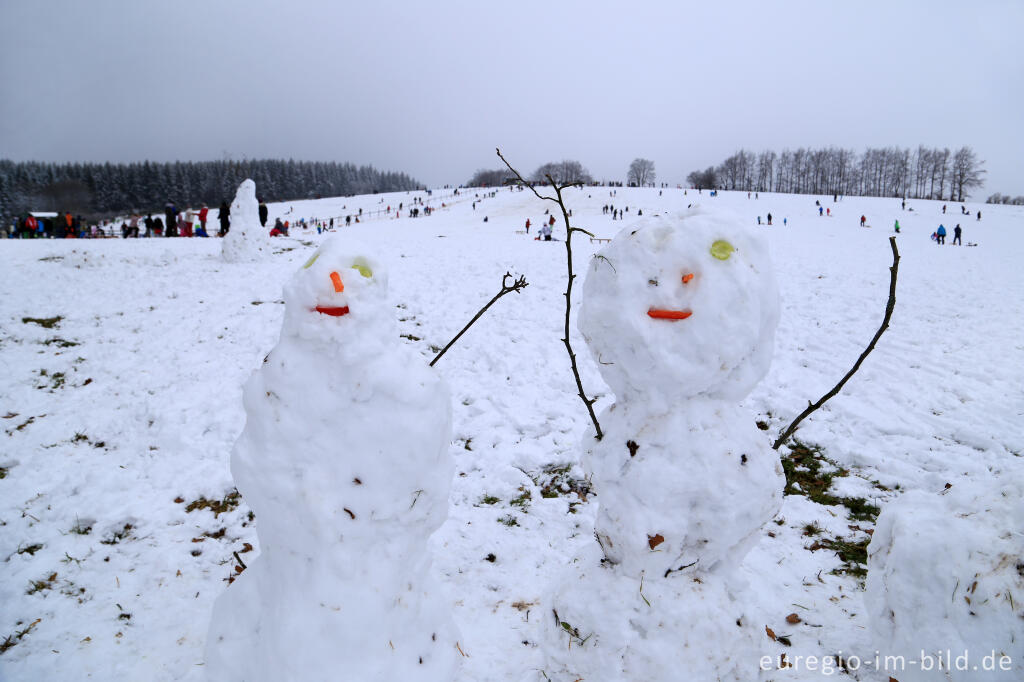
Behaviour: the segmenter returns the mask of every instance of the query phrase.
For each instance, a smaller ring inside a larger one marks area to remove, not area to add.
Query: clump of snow
[[[867,604],[875,643],[882,656],[902,656],[915,662],[931,656],[930,671],[911,665],[897,675],[901,682],[936,680],[1024,680],[1024,476],[1018,475],[992,480],[958,483],[940,493],[909,491],[888,505],[879,517],[868,551]],[[953,669],[939,669],[939,658]]]
[[[693,679],[748,680],[757,675],[757,627],[742,609],[743,588],[734,572],[764,525],[780,509],[783,479],[780,461],[750,415],[736,404],[768,370],[778,316],[778,294],[765,246],[731,217],[692,211],[677,217],[650,217],[620,232],[591,262],[583,290],[579,327],[604,378],[616,393],[617,402],[599,416],[604,438],[597,440],[592,429],[584,438],[583,466],[591,478],[600,507],[594,527],[609,567],[587,567],[565,579],[552,601],[558,617],[548,628],[548,672],[568,677],[661,680]],[[575,651],[563,640],[576,637]]]
[[[259,221],[259,206],[256,196],[255,182],[247,178],[239,187],[230,209],[230,230],[223,240],[222,255],[225,261],[233,263],[258,261],[271,254],[271,248],[269,232]]]
[[[337,236],[328,239],[285,288],[286,311],[279,342],[243,389],[247,423],[234,448],[230,466],[238,488],[255,513],[261,553],[216,602],[208,640],[207,669],[209,678],[246,680],[319,679],[336,675],[355,680],[452,680],[458,668],[457,634],[450,608],[431,573],[427,539],[446,520],[453,465],[448,451],[451,435],[451,404],[447,386],[420,358],[400,345],[397,326],[388,306],[386,272],[375,260],[347,253]]]

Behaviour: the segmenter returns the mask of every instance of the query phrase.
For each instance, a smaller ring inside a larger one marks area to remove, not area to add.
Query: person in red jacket
[[[527,219],[525,223],[525,230],[527,234],[529,234],[529,230],[531,225],[531,223],[529,219]]]
[[[204,202],[198,214],[201,227],[204,233],[206,232],[206,225],[208,213],[208,207]]]

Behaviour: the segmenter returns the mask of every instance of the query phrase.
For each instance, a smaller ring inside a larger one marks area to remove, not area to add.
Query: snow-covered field
[[[234,493],[228,455],[245,422],[240,387],[277,341],[283,316],[282,285],[324,239],[313,230],[294,230],[264,263],[225,264],[218,239],[3,241],[0,245],[0,637],[0,680],[201,680],[203,650],[213,604],[239,566],[260,552],[249,509]],[[772,440],[807,403],[830,389],[854,362],[881,322],[888,291],[893,220],[902,226],[897,302],[890,328],[843,392],[801,425],[797,438],[820,449],[802,450],[781,512],[766,528],[742,567],[765,623],[763,655],[873,658],[859,558],[878,507],[911,489],[937,493],[950,485],[1020,474],[1024,464],[1024,208],[951,204],[943,216],[940,202],[884,199],[818,197],[833,217],[819,217],[814,197],[723,192],[715,198],[681,190],[585,188],[566,192],[577,225],[605,239],[644,216],[700,204],[712,213],[726,206],[763,233],[771,248],[783,306],[771,371],[743,403]],[[377,218],[338,230],[351,247],[388,264],[392,307],[404,341],[428,361],[500,287],[505,271],[526,275],[529,287],[501,299],[435,366],[453,391],[455,473],[446,524],[432,537],[433,571],[447,592],[459,628],[464,680],[543,680],[543,594],[575,557],[594,557],[595,496],[581,479],[581,437],[590,420],[577,394],[561,338],[566,249],[520,233],[527,218],[538,228],[551,205],[523,191],[464,190],[456,199],[415,193],[271,204],[270,218],[324,217],[377,209],[422,196],[437,209],[429,218]],[[583,384],[603,410],[613,399],[574,328]],[[601,246],[578,234],[573,242],[578,274]],[[819,679],[824,673],[800,668],[763,672],[762,679]],[[829,483],[828,494],[848,505],[814,503],[806,495],[817,481]],[[900,675],[863,665],[852,677],[872,681]],[[928,238],[942,221],[951,233],[941,248]],[[604,204],[629,209],[622,223],[601,212]],[[950,245],[956,223],[964,227],[963,247]],[[774,226],[755,226],[770,211]]]

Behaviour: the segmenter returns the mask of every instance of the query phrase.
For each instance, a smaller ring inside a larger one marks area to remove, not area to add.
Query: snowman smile
[[[649,317],[656,319],[660,319],[676,321],[686,319],[692,315],[692,311],[688,310],[675,310],[650,308],[647,313]]]
[[[348,306],[336,307],[316,306],[315,310],[319,313],[334,317],[344,316],[350,312]]]

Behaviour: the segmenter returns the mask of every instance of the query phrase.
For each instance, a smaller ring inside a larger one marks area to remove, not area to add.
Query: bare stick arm
[[[434,358],[429,364],[433,366],[486,311],[492,305],[500,298],[505,295],[512,292],[518,293],[528,285],[525,276],[521,276],[516,280],[511,273],[507,272],[503,277],[502,288],[487,304],[483,306],[469,322],[463,328]],[[512,280],[511,284],[508,283]]]
[[[873,337],[850,371],[843,377],[835,387],[814,403],[809,403],[807,407],[782,433],[772,446],[776,450],[790,438],[801,422],[839,392],[845,384],[859,368],[868,355],[874,348],[877,342],[888,327],[894,309],[899,258],[895,237],[889,237],[890,244],[893,255],[893,263],[890,269],[890,282],[889,295],[882,324]]]

